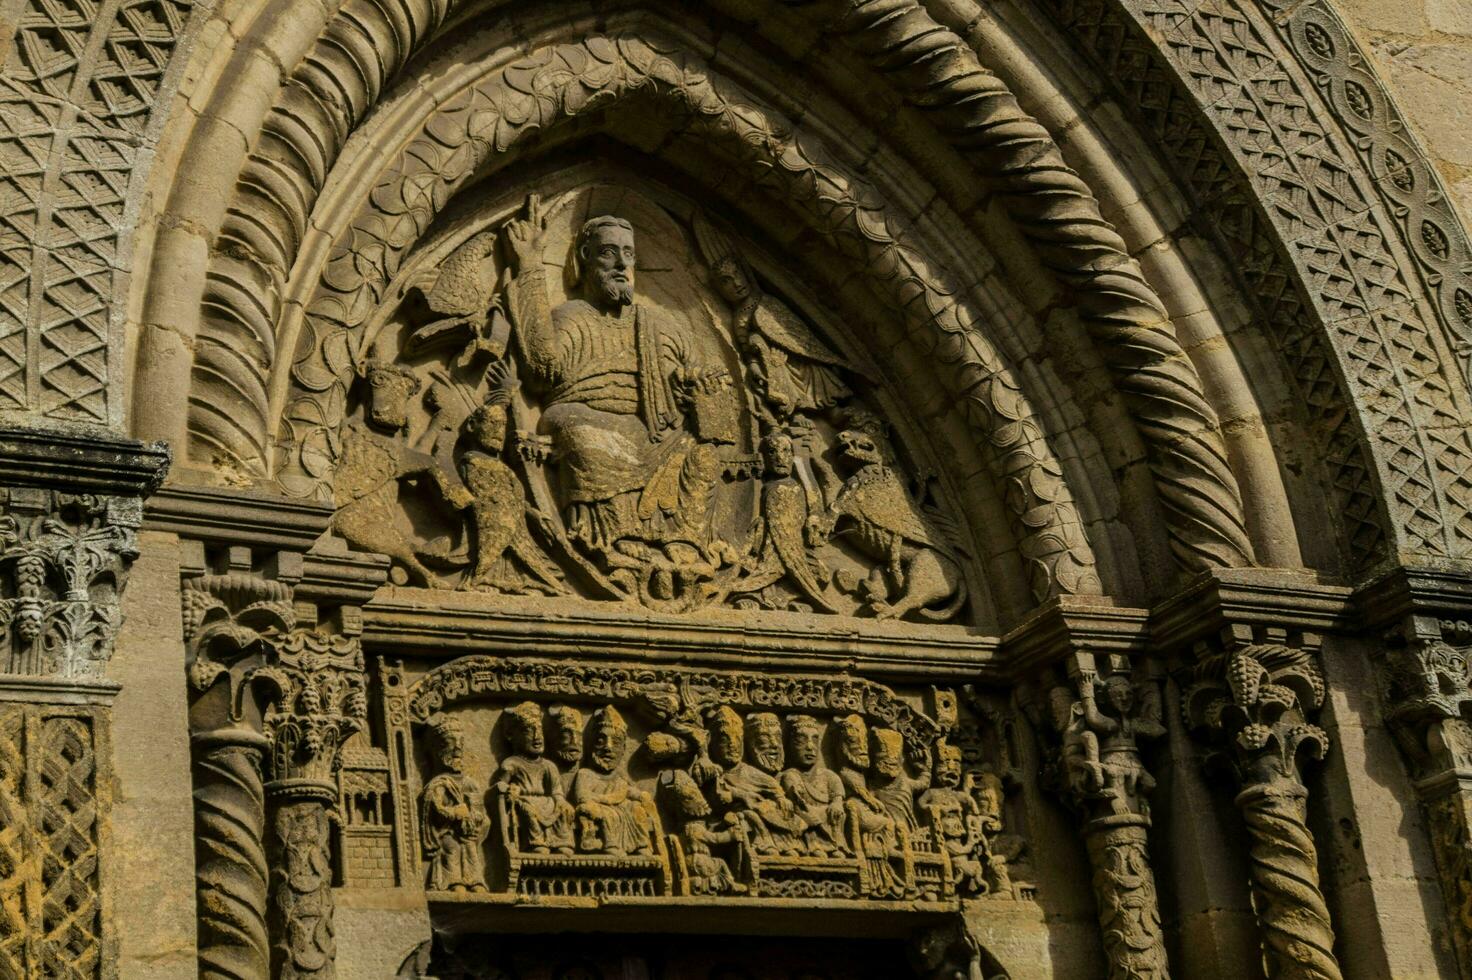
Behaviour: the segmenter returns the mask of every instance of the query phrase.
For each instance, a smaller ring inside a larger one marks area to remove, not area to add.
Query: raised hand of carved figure
[[[542,248],[547,226],[547,212],[538,194],[530,194],[527,199],[524,218],[513,219],[504,226],[505,237],[516,274],[521,274],[536,262]]]

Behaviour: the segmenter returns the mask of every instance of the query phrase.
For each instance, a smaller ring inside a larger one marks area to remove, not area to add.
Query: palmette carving
[[[1265,965],[1269,975],[1296,978],[1339,978],[1341,974],[1334,952],[1334,931],[1318,877],[1316,848],[1306,821],[1307,790],[1300,775],[1300,757],[1322,758],[1328,743],[1327,734],[1307,719],[1322,703],[1326,686],[1312,652],[1279,641],[1241,644],[1204,656],[1195,668],[1183,702],[1187,722],[1218,742],[1222,758],[1234,769],[1242,786],[1236,801],[1249,834],[1253,904],[1259,923]]]
[[[496,827],[484,866],[493,869],[491,890],[540,900],[579,896],[614,902],[626,897],[752,895],[952,903],[959,895],[985,893],[1000,872],[993,867],[988,834],[1001,829],[1000,814],[989,816],[961,779],[959,751],[945,744],[941,727],[876,687],[805,679],[764,690],[761,675],[620,669],[474,657],[434,670],[411,689],[412,714],[438,731],[463,724],[469,743],[489,744],[490,804]],[[456,850],[476,845],[471,834],[437,816],[438,834]],[[428,869],[431,891],[457,890],[473,901],[474,886],[450,887],[436,858]],[[443,794],[432,779],[422,796],[423,813],[441,813]],[[456,776],[462,786],[474,785],[473,777]]]

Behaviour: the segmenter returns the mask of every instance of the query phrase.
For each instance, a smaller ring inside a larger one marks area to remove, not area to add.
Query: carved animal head
[[[421,381],[413,371],[401,365],[370,360],[365,367],[363,376],[367,384],[367,398],[366,405],[369,418],[374,425],[397,433],[408,425],[408,399],[421,389]]]
[[[839,433],[838,438],[842,454],[848,459],[861,465],[882,464],[886,461],[883,452],[875,437],[868,433],[853,429],[848,429]]]

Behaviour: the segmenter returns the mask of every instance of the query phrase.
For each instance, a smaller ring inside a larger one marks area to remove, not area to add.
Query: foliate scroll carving
[[[1268,972],[1276,976],[1330,978],[1342,976],[1333,951],[1334,935],[1327,906],[1319,885],[1316,847],[1306,822],[1307,790],[1301,777],[1301,760],[1322,758],[1328,746],[1327,734],[1308,719],[1324,701],[1325,683],[1312,650],[1283,638],[1260,637],[1200,656],[1182,702],[1188,723],[1220,746],[1219,758],[1235,772],[1242,788],[1236,800],[1250,837],[1251,886]]]
[[[72,679],[100,678],[109,659],[121,618],[119,602],[130,562],[136,557],[136,530],[142,518],[138,499],[11,488],[0,523],[0,565],[6,585],[0,603],[0,665],[0,673],[52,675]]]
[[[935,353],[948,389],[961,401],[966,419],[985,432],[995,475],[1020,492],[1006,496],[1036,592],[1098,591],[1097,577],[1058,467],[1045,450],[1039,429],[1003,363],[971,326],[979,319],[959,288],[932,264],[922,265],[897,241],[867,188],[829,164],[813,139],[796,140],[788,123],[761,107],[738,99],[731,86],[715,85],[699,60],[657,39],[625,35],[551,47],[482,80],[446,105],[441,124],[427,129],[371,196],[372,203],[335,247],[307,321],[312,332],[291,372],[295,388],[283,419],[281,484],[290,494],[322,494],[325,479],[338,464],[344,407],[355,366],[363,362],[364,325],[395,292],[389,286],[406,253],[427,230],[435,212],[494,154],[506,152],[525,137],[635,94],[686,111],[694,133],[739,163],[740,171],[764,187],[775,182],[808,225],[863,268],[863,282],[916,329],[931,332],[940,343]],[[794,360],[792,351],[764,340],[768,355],[755,358],[765,369],[786,358],[788,386],[809,391],[791,403],[826,401],[811,385],[822,372],[804,369],[802,361],[821,363],[817,349]],[[719,404],[719,378],[683,376],[684,397]],[[488,314],[473,348],[495,349],[503,320]],[[662,401],[643,422],[663,432],[673,418]],[[534,458],[545,452],[545,443],[530,439],[523,451]],[[437,318],[454,320],[453,303],[444,297]],[[666,342],[658,355],[681,360],[679,351]],[[681,473],[672,462],[668,480],[673,494]],[[726,444],[711,428],[700,441]],[[826,189],[821,201],[811,193],[818,185]],[[666,495],[645,502],[647,513]]]
[[[1153,873],[1148,853],[1149,795],[1156,783],[1141,759],[1142,743],[1164,736],[1158,683],[1133,673],[1127,658],[1109,658],[1101,667],[1092,654],[1079,654],[1069,663],[1068,678],[1056,678],[1046,689],[1051,735],[1050,781],[1077,814],[1093,868],[1093,885],[1111,978],[1164,977],[1169,975]]]
[[[549,214],[596,208],[596,200],[572,194],[545,208],[533,197],[524,216],[467,239],[406,304],[399,338],[380,337],[362,370],[359,411],[344,427],[334,483],[335,530],[355,546],[390,554],[404,583],[488,592],[621,599],[666,612],[720,605],[943,621],[961,614],[968,597],[960,530],[935,498],[937,489],[895,445],[890,426],[855,393],[867,377],[824,343],[802,317],[764,288],[729,237],[702,214],[686,229],[624,198],[646,221],[648,240],[624,217],[601,214],[567,229],[560,245],[549,242]],[[700,251],[709,264],[654,276],[653,295],[687,292],[706,300],[675,311],[642,293],[636,267],[644,247],[664,257]],[[566,254],[566,298],[545,269]]]
[[[1472,626],[1464,621],[1444,620],[1428,635],[1391,647],[1382,671],[1386,719],[1406,758],[1428,820],[1454,947],[1464,972],[1472,969],[1472,648]]]
[[[106,714],[100,709],[57,707],[0,702],[0,977],[50,977],[85,980],[103,977],[108,928],[103,919],[99,858],[99,832],[106,818],[106,804],[98,790],[107,778],[104,755],[98,750],[105,736]]]
[[[828,678],[593,666],[471,657],[436,668],[411,689],[410,714],[435,742],[434,775],[425,785],[420,806],[430,888],[472,901],[483,891],[541,900],[580,896],[614,903],[626,898],[817,897],[851,901],[894,900],[949,903],[1007,880],[1006,859],[989,846],[1002,827],[1000,807],[989,813],[947,734],[957,726],[954,692],[933,693],[934,718],[878,684]]]

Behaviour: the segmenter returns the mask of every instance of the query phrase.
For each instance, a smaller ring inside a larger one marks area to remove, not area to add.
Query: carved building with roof
[[[1472,22],[1441,5],[1269,0],[319,0],[17,0],[0,24],[0,623],[0,977],[627,980],[1472,977],[1472,254],[1465,223],[1471,161],[1442,120],[1465,91],[1440,68],[1472,58]]]

